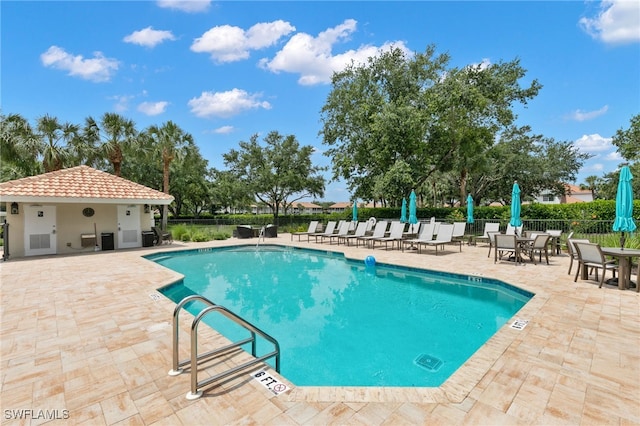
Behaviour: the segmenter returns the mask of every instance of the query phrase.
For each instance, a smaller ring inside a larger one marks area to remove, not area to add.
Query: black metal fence
[[[573,238],[587,238],[596,243],[604,244],[615,238],[619,238],[619,234],[612,231],[613,220],[552,220],[523,219],[523,231],[544,232],[550,230],[562,230],[562,239],[566,239],[569,234],[573,233]],[[273,217],[264,217],[256,216],[252,218],[240,218],[176,219],[169,220],[170,225],[182,224],[214,227],[216,231],[228,231],[238,225],[264,226],[272,223]],[[278,222],[279,232],[290,232],[295,230],[306,229],[310,220],[308,216],[282,216]],[[503,232],[508,224],[508,220],[501,221],[480,219],[476,219],[473,224],[467,224],[465,235],[483,235],[486,222],[500,222],[500,228]],[[449,220],[435,218],[439,222],[446,222]],[[427,222],[431,218],[423,218],[419,221]],[[331,219],[323,217],[323,223]]]

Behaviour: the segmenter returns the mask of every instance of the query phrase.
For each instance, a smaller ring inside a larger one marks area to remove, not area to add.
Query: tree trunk
[[[169,194],[169,172],[170,160],[165,158],[163,162],[163,191],[165,194]],[[162,223],[161,228],[163,230],[167,230],[168,220],[168,206],[166,203],[163,207]]]
[[[468,176],[466,168],[461,169],[460,182],[460,206],[462,206],[466,204],[466,188],[467,178]]]

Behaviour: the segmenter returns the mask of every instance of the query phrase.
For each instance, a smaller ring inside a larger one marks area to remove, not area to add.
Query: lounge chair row
[[[312,220],[307,231],[292,233],[291,239],[296,235],[300,241],[302,236],[306,236],[309,243],[313,237],[315,243],[334,242],[350,245],[354,241],[357,247],[361,245],[374,249],[378,245],[384,245],[386,249],[400,248],[404,251],[407,247],[420,251],[422,247],[430,246],[435,248],[437,254],[439,248],[443,249],[446,244],[457,244],[461,250],[463,238],[466,226],[466,222],[458,222],[453,224],[437,223],[433,220],[429,223],[421,223],[418,232],[405,232],[406,224],[399,221],[393,221],[379,220],[371,230],[372,222],[358,222],[353,231],[354,223],[347,221],[329,221],[323,232],[316,232],[319,222]]]

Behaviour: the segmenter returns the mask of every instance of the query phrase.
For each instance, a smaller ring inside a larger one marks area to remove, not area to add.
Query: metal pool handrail
[[[182,366],[190,364],[191,376],[191,390],[187,395],[187,399],[197,399],[203,394],[198,389],[250,366],[275,357],[275,370],[280,373],[280,348],[277,340],[254,325],[222,306],[214,303],[200,295],[193,295],[185,298],[177,304],[173,314],[173,345],[172,368],[168,375],[180,375],[183,371]],[[197,349],[197,328],[202,319],[211,312],[218,312],[250,332],[250,337],[202,354],[198,356]],[[252,355],[255,359],[237,366],[199,382],[197,378],[198,363],[206,361],[230,349],[241,346],[250,342],[252,346]],[[195,318],[191,326],[190,358],[179,362],[179,327],[178,320],[181,309],[189,302],[198,300],[207,305]],[[256,333],[274,345],[274,351],[260,357],[256,357]]]

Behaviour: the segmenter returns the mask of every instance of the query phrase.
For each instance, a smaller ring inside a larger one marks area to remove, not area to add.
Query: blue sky
[[[536,78],[544,87],[525,109],[518,107],[519,125],[529,124],[535,134],[573,143],[581,150],[595,155],[581,171],[577,183],[582,183],[585,177],[613,171],[621,161],[610,142],[617,129],[629,127],[630,118],[640,112],[640,4],[637,0],[605,1],[508,2],[504,1],[320,2],[170,1],[2,1],[0,5],[1,23],[1,106],[3,114],[18,113],[33,122],[46,113],[80,125],[88,115],[98,119],[106,112],[117,112],[133,120],[139,130],[171,120],[192,135],[211,167],[224,168],[222,155],[257,133],[263,135],[272,130],[295,135],[302,144],[316,147],[315,164],[329,165],[320,136],[320,111],[330,90],[330,74],[352,60],[362,60],[393,44],[415,53],[434,43],[438,53],[450,53],[452,66],[519,60],[527,72],[523,85]],[[328,184],[324,200],[345,202],[351,198],[343,183]]]

